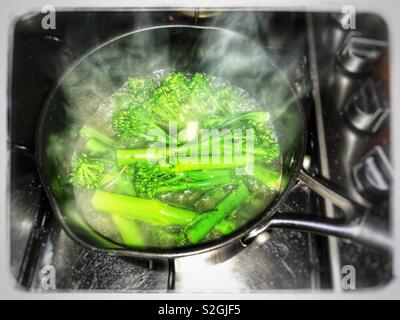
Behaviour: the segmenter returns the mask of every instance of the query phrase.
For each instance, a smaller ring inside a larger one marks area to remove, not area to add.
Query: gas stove
[[[44,31],[41,27],[42,14],[33,14],[21,17],[16,24],[13,36],[13,55],[11,109],[11,267],[13,275],[21,286],[33,290],[43,290],[43,267],[51,265],[56,271],[56,290],[91,290],[169,292],[243,292],[286,289],[341,290],[342,268],[351,265],[357,270],[357,288],[369,288],[384,284],[391,279],[391,258],[389,254],[341,240],[295,231],[275,229],[261,234],[251,245],[234,255],[206,262],[199,256],[162,261],[145,260],[108,255],[83,248],[68,237],[53,214],[39,179],[34,159],[34,135],[38,116],[47,95],[68,66],[92,49],[102,43],[124,33],[150,26],[175,24],[215,26],[234,30],[257,41],[275,53],[274,60],[279,67],[287,71],[306,109],[308,129],[306,162],[318,163],[318,172],[342,186],[353,198],[368,202],[377,201],[373,211],[389,220],[388,197],[391,183],[387,118],[389,114],[385,57],[387,49],[387,31],[383,22],[374,16],[360,15],[357,19],[359,26],[356,31],[343,29],[340,24],[340,15],[331,13],[289,13],[224,11],[212,12],[195,10],[186,12],[162,11],[57,12],[57,29]],[[279,210],[333,217],[340,216],[341,212],[299,182]]]

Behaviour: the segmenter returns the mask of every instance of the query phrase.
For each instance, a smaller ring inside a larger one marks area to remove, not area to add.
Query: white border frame
[[[3,1],[0,5],[0,39],[0,106],[2,106],[0,114],[0,176],[4,177],[0,185],[0,298],[5,299],[159,299],[339,299],[394,299],[400,297],[400,283],[398,279],[400,272],[400,245],[395,247],[393,266],[393,279],[387,286],[366,290],[358,290],[344,293],[329,291],[255,291],[251,293],[212,294],[208,293],[136,293],[104,292],[100,291],[92,292],[87,291],[73,292],[31,292],[23,290],[17,285],[10,269],[10,228],[8,214],[8,192],[9,160],[7,116],[9,105],[8,105],[10,58],[10,41],[11,37],[10,33],[17,18],[26,13],[34,11],[40,11],[43,6],[50,4],[61,10],[75,10],[79,8],[85,10],[104,10],[108,9],[119,10],[147,8],[162,9],[207,7],[212,8],[237,8],[274,11],[303,11],[307,12],[330,11],[341,11],[342,6],[351,4],[360,12],[370,12],[380,15],[386,22],[389,34],[389,52],[391,95],[391,137],[392,157],[394,165],[394,181],[392,203],[392,225],[396,244],[400,244],[400,218],[397,213],[400,208],[400,197],[395,196],[400,193],[400,169],[396,168],[400,160],[400,126],[395,125],[400,119],[400,60],[400,2],[396,0],[323,0],[279,0],[259,1],[255,0],[241,1],[207,0],[171,1],[143,0],[145,1],[113,0],[94,1],[90,0],[64,0],[32,1],[15,0],[13,1]]]

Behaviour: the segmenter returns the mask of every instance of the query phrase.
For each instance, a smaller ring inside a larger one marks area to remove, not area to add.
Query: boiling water
[[[93,191],[74,188],[76,201],[82,215],[89,225],[97,232],[106,238],[116,243],[124,246],[124,244],[119,231],[113,220],[112,216],[108,213],[96,212],[91,203],[91,199],[93,195]],[[267,190],[264,188],[260,188],[256,179],[249,178],[246,183],[252,195],[249,201],[236,210],[236,221],[237,229],[247,224],[253,219],[264,212],[267,207],[273,202],[277,195],[280,185],[277,185],[275,190]],[[186,190],[178,192],[170,192],[159,197],[163,201],[184,208],[190,209],[198,212],[201,214],[214,208],[217,203],[210,203],[211,199],[203,190]],[[177,241],[157,241],[157,237],[160,233],[178,235],[183,227],[170,226],[172,227],[161,227],[138,221],[134,221],[143,234],[144,244],[144,248],[159,247],[173,247],[177,245]],[[97,128],[102,132],[110,136],[114,135],[111,125],[112,116],[115,106],[111,97],[102,103],[95,114],[87,119],[86,125]],[[282,171],[281,160],[278,159],[267,165],[273,170],[280,173],[280,181],[282,177]],[[150,76],[159,84],[170,71],[157,71]],[[79,155],[85,142],[81,137],[76,146],[73,159]],[[211,232],[205,241],[212,241],[224,236],[215,232]],[[241,112],[254,111],[248,106],[254,106],[253,102],[247,105],[243,105],[236,111]],[[217,87],[228,83],[219,79],[209,77]],[[254,102],[245,91],[239,89],[246,98]],[[234,189],[230,184],[226,188]],[[125,85],[117,91],[125,89]],[[179,245],[188,245],[188,243],[181,243]]]

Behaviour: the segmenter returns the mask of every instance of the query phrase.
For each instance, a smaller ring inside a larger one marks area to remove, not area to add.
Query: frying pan
[[[265,230],[272,228],[288,228],[347,238],[377,247],[390,247],[391,241],[383,223],[370,216],[368,208],[364,208],[347,197],[326,179],[307,173],[302,166],[306,148],[307,126],[305,108],[291,87],[288,73],[278,68],[273,62],[269,51],[247,37],[229,30],[219,28],[179,25],[171,25],[147,28],[123,35],[98,47],[73,65],[60,80],[50,94],[43,107],[37,127],[35,155],[41,179],[53,210],[68,235],[80,244],[90,249],[115,254],[147,258],[174,258],[202,253],[208,253],[234,246],[243,248]],[[72,188],[68,182],[69,163],[79,136],[79,130],[87,117],[94,113],[100,104],[123,84],[128,77],[151,74],[155,70],[171,69],[187,73],[202,72],[224,79],[245,90],[262,105],[268,106],[282,151],[283,182],[274,201],[263,213],[235,232],[214,242],[187,247],[166,249],[132,249],[122,248],[101,236],[88,224],[77,209]],[[344,219],[329,219],[316,214],[278,213],[278,209],[297,183],[302,183],[340,208],[344,213]]]

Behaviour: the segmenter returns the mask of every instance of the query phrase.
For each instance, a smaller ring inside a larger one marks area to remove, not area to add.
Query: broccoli
[[[101,188],[130,195],[135,195],[135,190],[129,176],[125,173],[126,167],[119,168],[115,167],[115,152],[114,147],[104,144],[98,140],[110,143],[114,141],[95,129],[87,127],[81,130],[81,137],[90,137],[86,142],[84,149],[72,164],[69,182],[76,186],[74,187],[92,189]]]
[[[139,77],[135,78],[129,78],[124,86],[113,96],[114,102],[116,109],[125,109],[141,107],[143,103],[145,103],[157,86],[156,82],[153,79],[144,77]]]
[[[106,169],[105,164],[101,161],[89,158],[84,152],[73,162],[70,177],[70,182],[74,184],[75,186],[80,188],[95,189],[98,187],[102,179]]]
[[[225,235],[227,235],[231,233],[236,230],[237,226],[235,219],[231,218],[226,218],[222,220],[213,228],[219,233]]]
[[[134,144],[145,141],[145,142],[152,141],[153,137],[149,135],[150,130],[157,130],[158,134],[163,133],[162,129],[155,123],[152,116],[144,108],[144,103],[149,99],[153,92],[157,87],[155,81],[149,78],[130,78],[122,89],[114,96],[115,108],[112,118],[112,128],[120,140],[125,143]]]
[[[138,161],[145,160],[152,163],[157,163],[162,166],[173,172],[195,171],[199,170],[220,169],[228,169],[241,168],[246,166],[248,162],[248,157],[238,155],[228,161],[225,161],[224,154],[218,155],[211,155],[207,157],[207,161],[203,161],[203,158],[192,159],[197,161],[179,161],[179,154],[185,149],[180,148],[173,152],[166,150],[165,152],[156,150],[154,151],[146,149],[120,149],[116,150],[116,161],[119,166],[130,165],[137,163]],[[172,163],[168,162],[170,152],[177,157],[177,163]],[[208,147],[209,142],[207,142]]]
[[[119,230],[122,243],[128,247],[149,245],[150,238],[154,235],[159,246],[194,244],[210,239],[218,235],[226,235],[236,230],[237,209],[251,199],[251,193],[266,189],[276,191],[281,180],[280,173],[264,166],[280,156],[280,149],[269,123],[269,113],[261,111],[245,92],[228,84],[218,84],[208,76],[197,72],[191,77],[181,73],[172,73],[159,82],[146,77],[132,78],[112,97],[115,106],[111,119],[111,130],[98,129],[85,125],[79,133],[84,140],[81,153],[72,164],[70,181],[75,187],[94,190],[91,202],[96,211],[110,214],[113,222]],[[236,169],[247,167],[250,161],[254,161],[253,179],[248,171],[240,174]],[[177,136],[170,136],[170,121],[176,122]],[[216,129],[217,134],[203,136],[201,129]],[[250,137],[245,130],[240,136],[237,129],[252,129]],[[188,193],[198,193],[191,201],[187,202]],[[161,142],[162,148],[154,148],[153,141]],[[182,204],[181,197],[186,197],[186,204]]]
[[[199,73],[195,73],[191,79],[189,86],[191,93],[191,99],[200,110],[199,111],[203,113],[211,114],[218,110],[225,114],[224,110],[220,110],[220,105],[215,97],[216,88],[211,81],[206,75]]]
[[[145,103],[145,108],[160,126],[167,130],[171,121],[176,122],[179,129],[183,128],[189,120],[187,116],[191,109],[188,104],[190,96],[189,81],[185,75],[181,73],[176,73],[166,77],[160,87],[157,88]]]
[[[243,131],[241,137],[242,139],[243,151],[253,154],[257,160],[261,160],[265,162],[269,162],[277,158],[280,154],[280,148],[278,142],[274,136],[272,128],[267,125],[270,117],[268,112],[255,111],[253,112],[248,112],[224,118],[208,118],[203,121],[203,126],[207,128],[226,129],[230,130],[233,138],[235,136],[234,129],[240,129],[244,130],[249,129],[254,129],[254,136],[252,137],[254,150],[249,150],[247,146],[247,141],[248,137]]]
[[[122,240],[125,246],[130,247],[144,247],[145,243],[142,232],[137,224],[134,220],[119,216],[120,215],[114,214],[112,216],[112,220],[118,229]]]
[[[117,142],[116,141],[105,134],[92,127],[86,126],[84,126],[80,131],[80,136],[89,139],[94,139],[103,144],[112,146],[116,146]]]
[[[141,197],[147,198],[151,198],[163,193],[187,190],[204,189],[219,185],[223,185],[229,183],[233,177],[233,172],[228,168],[237,166],[235,163],[226,165],[211,164],[199,165],[194,164],[170,165],[159,162],[149,162],[145,155],[148,150],[140,149],[126,150],[116,150],[117,154],[129,152],[129,153],[136,152],[136,157],[130,159],[135,161],[123,161],[117,156],[117,164],[121,167],[126,169],[128,164],[131,178],[130,180],[124,175],[120,175],[116,169],[109,171],[107,176],[103,180],[100,176],[101,186],[107,186],[110,180],[115,179],[117,183],[113,183],[114,190],[118,190],[126,194],[135,194]],[[109,154],[114,154],[115,150],[112,146],[106,145],[93,138],[89,138],[86,143],[84,150],[92,155],[102,156],[104,161],[110,159]],[[226,170],[218,170],[219,167],[226,168]],[[100,186],[98,182],[93,188]],[[91,129],[94,134],[95,129]],[[109,164],[113,165],[112,160]],[[201,170],[204,166],[205,170]],[[95,134],[90,136],[97,136]],[[99,160],[94,161],[99,162]]]
[[[146,110],[139,108],[131,108],[127,109],[116,109],[112,117],[112,127],[121,141],[133,145],[140,143],[145,143],[157,141],[166,141],[167,134],[155,121],[151,114],[149,114]],[[156,136],[159,140],[155,140]]]
[[[215,92],[215,98],[218,108],[220,115],[227,116],[240,112],[257,109],[257,107],[247,94],[238,88],[237,88],[230,85],[226,84],[221,87]]]
[[[156,137],[160,139],[157,141],[167,142],[168,132],[171,120],[177,123],[177,128],[181,129],[185,127],[187,122],[194,114],[198,115],[206,110],[204,108],[194,112],[193,105],[190,104],[190,96],[189,79],[181,73],[176,73],[166,77],[160,87],[156,88],[151,95],[146,96],[146,99],[143,98],[140,105],[130,103],[129,106],[117,107],[114,112],[112,118],[112,127],[121,141],[134,145],[140,142],[153,142]],[[136,97],[135,93],[131,93],[135,96],[133,100],[137,101]],[[130,95],[130,91],[128,91],[127,95]]]
[[[101,189],[107,191],[123,194],[135,196],[136,194],[136,190],[134,187],[132,179],[130,175],[126,173],[128,167],[123,167],[121,170],[113,166],[109,171],[106,172],[101,181],[100,184]]]
[[[102,189],[129,195],[135,195],[135,189],[131,180],[124,172],[124,169],[118,170],[114,167],[109,170],[107,168],[107,164],[102,160],[88,157],[85,153],[81,153],[78,158],[74,161],[70,176],[70,182],[76,187],[81,188],[92,189],[102,188]]]
[[[225,185],[232,182],[233,174],[232,170],[201,170],[175,173],[168,168],[160,166],[159,164],[153,164],[146,161],[138,161],[134,167],[134,186],[137,193],[140,197],[149,198],[153,198],[160,194],[179,191],[188,190],[205,189],[221,185]]]
[[[177,128],[181,129],[185,127],[188,121],[194,120],[203,117],[212,112],[217,106],[218,101],[214,98],[215,88],[207,76],[203,74],[199,73],[194,74],[192,78],[187,77],[182,73],[175,73],[166,77],[160,87],[155,90],[146,103],[145,107],[152,115],[160,126],[167,129],[171,120],[177,123]]]
[[[216,168],[217,162],[220,168],[227,167],[240,167],[245,166],[247,162],[246,156],[254,156],[256,161],[262,161],[267,163],[279,157],[280,153],[280,148],[278,142],[274,136],[272,128],[268,126],[269,113],[265,112],[249,112],[224,118],[207,118],[203,120],[203,127],[211,129],[217,129],[221,130],[220,139],[220,151],[221,161],[209,161],[209,163],[214,163]],[[198,141],[198,145],[184,145],[173,148],[166,148],[157,154],[149,152],[147,149],[129,149],[117,150],[117,161],[119,165],[131,164],[140,159],[156,160],[164,159],[172,154],[177,156],[189,153],[191,149],[204,150],[211,150],[215,141],[215,137],[208,137],[207,139]],[[210,165],[203,163],[187,166],[178,163],[175,170],[195,170],[204,169]],[[224,153],[230,155],[234,154],[233,163],[223,160]],[[239,129],[243,130],[240,136],[241,141],[236,141],[236,136],[235,129]],[[237,142],[241,145],[240,149],[242,154],[237,154],[233,147],[238,146]],[[253,129],[254,134],[249,137],[245,129]],[[253,142],[252,149],[249,148],[249,142]],[[228,139],[229,145],[223,143]],[[229,136],[226,134],[228,129]]]
[[[177,225],[184,225],[193,220],[197,216],[196,212],[176,207],[174,207],[159,200],[151,199],[146,199],[98,190],[96,190],[92,199],[92,203],[96,211],[112,214],[131,219],[134,219],[152,224],[164,226]]]
[[[215,209],[200,215],[190,223],[186,226],[185,231],[187,238],[192,244],[196,244],[200,241],[212,231],[218,223],[219,223],[227,216],[250,199],[250,192],[244,183],[240,183],[236,189],[234,190],[219,203]]]

